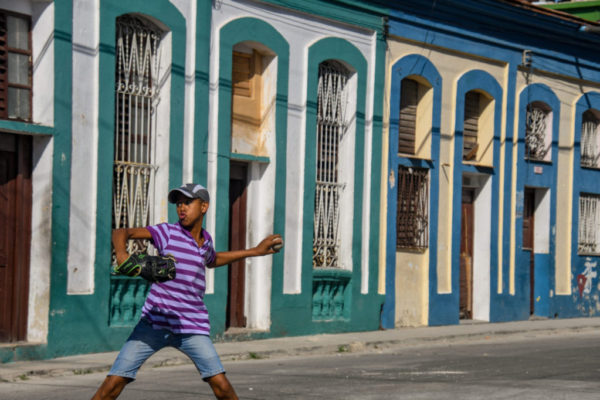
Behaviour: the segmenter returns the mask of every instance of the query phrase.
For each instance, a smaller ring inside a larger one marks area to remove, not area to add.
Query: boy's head
[[[187,197],[191,199],[199,199],[207,203],[211,202],[210,201],[210,197],[207,189],[203,186],[198,184],[189,183],[181,186],[182,187],[176,188],[171,190],[168,195],[168,199],[170,203],[176,203],[178,197],[177,194],[180,193]]]

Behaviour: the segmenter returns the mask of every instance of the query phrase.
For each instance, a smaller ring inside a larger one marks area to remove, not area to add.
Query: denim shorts
[[[193,361],[201,376],[205,380],[211,377],[225,372],[215,348],[209,336],[196,334],[177,334],[165,329],[154,329],[147,320],[141,319],[123,346],[108,375],[115,375],[135,379],[138,370],[147,359],[156,352],[165,347],[173,347],[183,352]]]

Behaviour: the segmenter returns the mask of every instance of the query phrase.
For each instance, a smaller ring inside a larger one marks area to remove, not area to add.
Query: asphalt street
[[[386,346],[352,350],[343,346],[334,354],[224,361],[229,376],[241,399],[362,399],[484,399],[488,400],[503,399],[598,399],[600,395],[600,332],[585,331],[581,333],[571,332],[482,337],[407,346]],[[208,385],[201,381],[193,366],[189,365],[147,367],[140,372],[136,381],[128,386],[120,398],[133,400],[176,399],[213,399]],[[23,381],[0,383],[0,399],[14,400],[61,399],[65,400],[90,398],[104,377],[104,373],[82,371],[75,375],[52,377],[27,377]]]

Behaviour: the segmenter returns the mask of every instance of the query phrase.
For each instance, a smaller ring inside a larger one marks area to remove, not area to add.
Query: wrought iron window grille
[[[340,143],[348,128],[346,115],[348,102],[346,89],[350,73],[341,63],[334,61],[322,62],[319,68],[317,114],[317,153],[313,247],[313,268],[340,268],[339,257],[339,234],[340,198],[346,184],[340,181],[339,171],[340,165]]]
[[[547,120],[549,112],[538,106],[532,105],[527,106],[526,122],[525,145],[525,154],[527,159],[539,161],[544,161],[549,149],[550,148],[546,145],[547,125]]]
[[[116,29],[115,150],[113,177],[113,228],[148,226],[152,223],[153,194],[155,173],[158,168],[155,161],[156,108],[160,98],[158,79],[159,75],[161,30],[150,22],[134,15],[127,15],[117,18]],[[129,252],[153,251],[149,241],[129,241],[128,248]]]
[[[578,254],[600,254],[600,195],[596,194],[591,194],[581,193],[579,200],[579,217]]]
[[[429,208],[429,194],[428,171],[427,169],[399,166],[398,171],[398,182],[396,224],[396,249],[424,251],[428,248],[429,234],[428,218]]]
[[[588,111],[583,114],[583,119],[581,133],[581,166],[592,168],[599,168],[600,154],[600,149],[598,133],[600,121],[591,111]]]

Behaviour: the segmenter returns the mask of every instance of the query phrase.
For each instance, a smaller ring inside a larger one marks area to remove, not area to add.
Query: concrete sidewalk
[[[531,336],[554,334],[600,333],[600,318],[577,318],[571,319],[536,320],[500,323],[485,323],[469,322],[458,325],[434,327],[400,328],[391,330],[278,338],[271,339],[216,343],[215,346],[223,361],[257,358],[269,358],[345,352],[378,351],[385,349],[428,344],[441,344],[459,340],[507,337],[525,334]],[[84,374],[109,370],[118,352],[109,352],[65,357],[48,360],[0,364],[0,382],[16,381],[33,376],[52,376]],[[144,364],[143,369],[191,363],[187,357],[175,349],[170,348],[162,350],[154,355]]]

